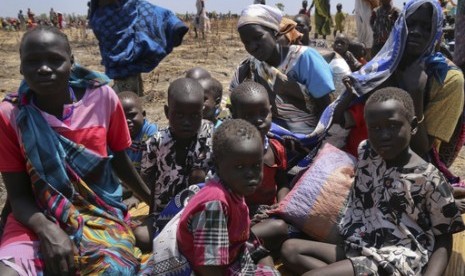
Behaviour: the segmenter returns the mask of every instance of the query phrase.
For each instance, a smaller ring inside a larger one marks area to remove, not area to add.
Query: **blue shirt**
[[[141,130],[137,136],[133,140],[132,138],[132,143],[130,147],[126,149],[126,153],[131,160],[138,173],[141,169],[141,164],[142,156],[143,152],[147,149],[146,142],[149,138],[153,136],[158,130],[158,128],[156,124],[149,123],[148,121],[144,119],[144,123]]]

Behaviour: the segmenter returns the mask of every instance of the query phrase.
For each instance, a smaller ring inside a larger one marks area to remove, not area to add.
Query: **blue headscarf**
[[[436,44],[441,40],[443,17],[442,10],[437,0],[411,0],[405,5],[394,26],[387,41],[378,54],[358,71],[351,75],[355,89],[360,96],[365,94],[371,91],[387,80],[396,69],[402,58],[406,43],[408,34],[406,19],[414,13],[422,4],[429,3],[433,8],[431,35],[427,46],[424,53],[419,57],[425,61],[426,72],[429,76],[433,76],[441,83],[443,83],[449,67],[445,58],[442,54],[434,51]]]

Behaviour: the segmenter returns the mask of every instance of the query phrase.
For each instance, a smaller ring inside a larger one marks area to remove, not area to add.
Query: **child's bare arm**
[[[439,236],[435,236],[435,246],[432,254],[428,263],[427,269],[424,275],[427,276],[439,275],[443,275],[449,261],[450,256],[452,248],[452,234],[444,234]]]
[[[289,192],[290,191],[287,178],[285,171],[281,170],[278,170],[275,177],[275,180],[278,186],[277,197],[277,201],[280,202]]]
[[[66,233],[58,226],[46,218],[44,214],[39,210],[35,202],[29,177],[26,172],[20,172],[16,173],[1,173],[7,190],[9,201],[11,205],[14,216],[18,221],[36,233],[40,240],[41,252],[45,262],[46,268],[48,273],[56,275],[62,274],[66,275],[70,274],[73,275],[75,270],[74,259],[74,251],[73,244]]]
[[[133,166],[131,161],[124,150],[122,151],[114,152],[114,157],[112,160],[112,165],[117,176],[141,199],[148,204],[150,201],[150,192],[147,185],[143,181]]]

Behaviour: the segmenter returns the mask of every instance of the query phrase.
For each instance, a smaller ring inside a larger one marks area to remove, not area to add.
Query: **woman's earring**
[[[415,135],[417,132],[417,128],[413,128],[411,131],[411,135]]]

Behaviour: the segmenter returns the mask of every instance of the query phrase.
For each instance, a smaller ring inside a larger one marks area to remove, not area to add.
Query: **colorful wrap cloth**
[[[19,88],[18,101],[19,113],[17,117],[17,123],[26,155],[28,174],[30,175],[34,197],[38,206],[50,220],[58,224],[70,237],[77,249],[75,256],[76,267],[82,275],[105,273],[123,275],[134,275],[139,272],[140,264],[140,252],[135,246],[135,239],[131,229],[127,223],[127,211],[125,205],[121,201],[121,186],[119,181],[114,175],[108,157],[103,157],[77,144],[55,132],[50,126],[37,108],[30,103],[34,96],[24,80]],[[106,84],[108,79],[103,75],[96,73],[75,65],[72,70],[70,85],[75,88],[98,87]]]

